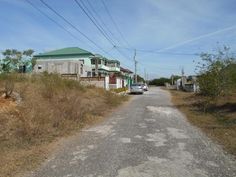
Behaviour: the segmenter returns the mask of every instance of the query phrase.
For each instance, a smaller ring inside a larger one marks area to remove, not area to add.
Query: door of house
[[[116,76],[114,75],[110,75],[109,78],[109,84],[116,84]]]

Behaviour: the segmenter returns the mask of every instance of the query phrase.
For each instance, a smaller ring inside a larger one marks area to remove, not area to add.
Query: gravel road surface
[[[62,146],[36,171],[26,176],[37,177],[117,177],[209,177],[236,177],[236,162],[234,158],[223,151],[222,148],[207,138],[200,130],[189,124],[184,116],[171,103],[169,93],[159,88],[152,88],[143,95],[133,95],[130,102],[110,115],[108,119],[102,123],[84,130],[77,135],[69,138],[63,142]]]

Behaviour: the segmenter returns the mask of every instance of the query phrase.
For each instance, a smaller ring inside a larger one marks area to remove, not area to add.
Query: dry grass
[[[58,138],[69,135],[86,125],[96,122],[108,111],[114,107],[118,106],[122,102],[128,99],[126,97],[116,95],[102,89],[91,87],[84,87],[75,81],[62,79],[56,75],[46,75],[40,76],[35,76],[20,78],[17,74],[13,81],[15,85],[15,92],[19,93],[22,99],[21,104],[16,105],[13,99],[0,99],[0,150],[1,148],[0,156],[1,160],[0,165],[0,177],[15,176],[21,172],[33,168],[44,159],[48,151],[50,145]],[[4,78],[0,78],[0,91],[4,84]]]
[[[188,119],[192,124],[201,128],[208,136],[216,141],[223,146],[225,150],[232,154],[236,155],[236,95],[232,95],[228,97],[223,97],[216,102],[212,102],[207,108],[206,112],[204,112],[203,104],[206,98],[190,93],[171,90],[172,98],[172,102],[185,114]]]

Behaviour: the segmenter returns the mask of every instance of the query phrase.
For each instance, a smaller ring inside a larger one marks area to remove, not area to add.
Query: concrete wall
[[[104,88],[104,89],[109,90],[109,78],[107,77],[81,77],[80,79],[80,83],[86,85],[93,85],[97,87]]]
[[[80,74],[81,77],[92,77],[92,68],[91,67],[87,65],[83,65],[83,74]]]
[[[117,88],[122,88],[122,78],[118,77],[116,78],[117,80],[116,84],[117,82]]]
[[[117,85],[115,84],[109,84],[109,89],[117,89]]]
[[[90,66],[83,64],[83,62],[79,60],[81,59],[74,60],[76,59],[71,60],[65,59],[67,60],[59,59],[61,60],[53,59],[38,59],[37,61],[36,59],[36,64],[34,67],[34,72],[39,73],[45,72],[46,71],[49,73],[68,74],[77,74],[81,76],[82,77],[91,77],[92,75],[92,69]]]
[[[80,78],[78,74],[61,74],[61,76],[62,78],[67,79],[79,81]]]
[[[105,76],[105,89],[108,90],[110,89],[109,84],[109,76]]]
[[[80,81],[81,84],[86,85],[93,85],[97,87],[104,88],[105,88],[104,85],[104,81]]]
[[[66,60],[47,60],[46,61],[42,60],[37,60],[35,65],[34,70],[36,73],[39,73],[47,71],[49,73],[67,74],[71,74],[80,73],[81,65],[83,65],[82,62],[78,61]]]

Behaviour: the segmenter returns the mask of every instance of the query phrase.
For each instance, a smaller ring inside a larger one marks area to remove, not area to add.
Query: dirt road
[[[181,113],[176,108],[171,105],[169,93],[158,88],[153,88],[143,95],[134,95],[132,99],[128,104],[112,114],[109,119],[99,125],[84,130],[77,135],[66,140],[61,148],[46,162],[35,172],[29,175],[35,177],[93,177],[97,176],[102,177],[204,177],[210,176],[215,177],[232,177],[236,176],[236,161],[229,155],[225,154],[221,148],[210,140],[198,129],[189,124]]]

